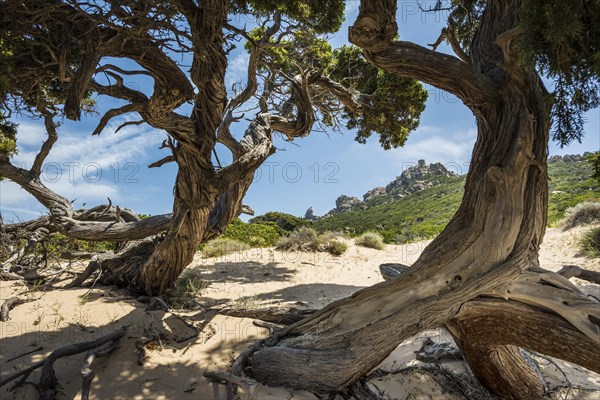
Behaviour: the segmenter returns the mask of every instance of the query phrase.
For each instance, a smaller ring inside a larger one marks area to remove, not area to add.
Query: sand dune
[[[336,257],[320,253],[285,253],[272,249],[256,249],[215,259],[203,259],[198,254],[190,268],[200,270],[207,285],[198,301],[199,308],[195,311],[179,313],[201,329],[200,336],[191,340],[178,341],[194,332],[172,314],[161,311],[144,312],[145,306],[124,290],[98,287],[82,299],[87,289],[33,291],[27,295],[32,301],[18,306],[12,311],[10,322],[0,322],[0,379],[30,365],[60,346],[99,337],[121,326],[127,326],[127,333],[114,353],[97,360],[91,365],[97,376],[92,384],[91,399],[223,399],[225,394],[225,386],[211,383],[201,375],[206,371],[226,370],[232,361],[249,342],[267,335],[268,330],[253,325],[250,319],[223,316],[202,307],[218,307],[225,304],[247,308],[267,306],[293,305],[297,307],[320,308],[361,288],[382,281],[377,265],[387,262],[413,263],[428,241],[400,246],[388,246],[382,251],[351,246],[343,256]],[[427,373],[413,367],[427,366],[415,360],[414,352],[426,337],[431,337],[434,341],[451,342],[451,338],[442,330],[432,330],[420,334],[396,349],[380,366],[381,370],[398,372],[382,374],[371,382],[391,399],[465,399],[464,388],[453,385],[441,371]],[[561,361],[538,359],[548,385],[562,391],[552,396],[557,399],[600,399],[600,376],[584,369]],[[555,271],[565,264],[574,264],[600,272],[600,260],[587,260],[579,253],[576,244],[582,227],[566,232],[549,228],[539,259],[543,267]],[[84,354],[58,360],[55,367],[61,390],[57,399],[79,398],[81,381],[80,371]],[[138,366],[135,342],[142,336],[151,336],[154,332],[162,334],[162,347],[150,348],[145,366]],[[315,399],[314,395],[277,388],[259,387],[258,399]],[[25,385],[12,392],[8,391],[10,384],[0,389],[1,399],[36,399],[37,395],[32,385]],[[477,389],[463,361],[455,361],[444,366],[459,376],[465,388]],[[27,289],[23,285],[10,282],[0,282],[0,302]],[[600,287],[573,279],[586,292],[600,298]],[[12,361],[7,360],[41,346],[42,349]],[[29,381],[38,382],[39,370],[29,376]],[[475,399],[479,395],[473,392],[465,395]]]

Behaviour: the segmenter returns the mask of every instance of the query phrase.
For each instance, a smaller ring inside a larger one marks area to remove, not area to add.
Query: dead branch
[[[246,400],[252,400],[256,399],[256,390],[258,386],[258,382],[252,379],[237,376],[230,373],[224,372],[205,372],[203,376],[214,381],[218,383],[226,383],[229,385],[235,385],[244,388],[246,392]],[[228,400],[232,400],[234,399],[228,395]]]
[[[90,368],[92,363],[96,358],[101,357],[110,353],[116,349],[119,341],[112,341],[105,347],[101,349],[96,349],[88,351],[88,352],[84,359],[84,362],[80,371],[82,378],[81,400],[89,400],[89,395],[91,387],[91,383],[95,375],[94,371]]]
[[[34,300],[26,299],[21,299],[15,296],[8,299],[2,304],[0,311],[0,321],[4,322],[9,320],[9,313],[11,309],[17,306],[28,302],[33,301]]]
[[[286,325],[292,324],[305,318],[310,315],[314,314],[317,310],[309,309],[302,310],[291,307],[287,308],[271,307],[269,308],[243,309],[235,308],[224,308],[219,310],[219,314],[243,318],[250,318],[272,323]]]
[[[600,285],[600,272],[593,271],[584,269],[578,266],[574,265],[564,265],[557,273],[563,276],[568,279],[575,277],[579,279],[588,281]]]
[[[462,354],[460,350],[449,343],[435,343],[429,336],[423,343],[421,347],[416,353],[416,359],[422,362],[431,363],[439,363],[445,361],[454,361],[462,359]]]
[[[14,374],[9,376],[0,382],[0,388],[19,377],[23,377],[17,384],[22,384],[27,377],[35,370],[42,367],[42,375],[40,382],[37,386],[40,393],[40,397],[46,399],[54,399],[56,392],[55,392],[58,382],[53,369],[55,363],[58,359],[69,356],[92,350],[96,351],[101,346],[108,344],[103,350],[109,349],[123,337],[125,333],[125,326],[96,340],[68,345],[54,350],[49,356],[29,367]]]
[[[37,348],[24,353],[13,357],[5,361],[5,363],[7,363],[15,360],[30,354],[43,350],[43,346],[42,346],[37,347]]]

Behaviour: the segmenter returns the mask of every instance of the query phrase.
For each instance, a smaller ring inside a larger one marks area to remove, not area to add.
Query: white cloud
[[[233,85],[241,82],[243,86],[247,80],[248,73],[249,55],[244,49],[239,54],[228,61],[228,67],[226,73],[226,86],[229,91]]]
[[[77,207],[86,202],[90,205],[106,202],[107,196],[116,201],[124,198],[125,194],[136,189],[126,186],[126,178],[135,168],[140,169],[145,168],[147,155],[151,150],[156,149],[165,137],[166,133],[146,126],[129,126],[116,133],[117,127],[128,119],[120,119],[113,122],[98,136],[94,136],[59,128],[59,139],[53,147],[45,162],[41,177],[42,181],[52,190],[70,200],[78,199]],[[46,136],[43,123],[27,122],[20,122],[18,138],[19,153],[12,162],[16,165],[29,169]],[[12,211],[20,214],[40,215],[36,212],[22,210],[38,210],[41,206],[34,198],[14,183],[7,181],[0,183],[0,207],[5,211]]]

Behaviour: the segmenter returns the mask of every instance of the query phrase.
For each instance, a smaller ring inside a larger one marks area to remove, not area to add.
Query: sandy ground
[[[40,360],[58,347],[99,337],[121,326],[127,326],[127,333],[117,349],[108,356],[97,359],[91,366],[97,375],[92,384],[91,399],[223,399],[225,394],[224,386],[211,383],[202,376],[203,372],[227,370],[232,361],[251,341],[267,336],[268,330],[253,325],[250,319],[228,317],[200,310],[182,314],[202,330],[199,337],[189,340],[177,341],[194,332],[171,314],[160,311],[144,312],[145,306],[124,290],[98,287],[85,296],[89,289],[31,291],[25,296],[33,300],[12,310],[10,321],[0,323],[0,380]],[[288,304],[300,307],[320,308],[359,289],[382,281],[377,265],[387,262],[413,263],[428,241],[401,246],[388,246],[382,251],[351,246],[343,256],[335,257],[320,253],[284,253],[271,249],[256,249],[215,259],[202,259],[198,254],[190,268],[200,270],[207,284],[198,303],[211,307],[227,304],[247,308]],[[442,329],[424,332],[399,346],[380,366],[385,371],[403,370],[399,373],[385,374],[371,381],[391,399],[464,399],[438,375],[406,368],[426,365],[414,360],[414,352],[428,336],[437,342],[448,342],[452,340]],[[561,361],[538,359],[549,387],[556,388],[555,399],[600,399],[600,376],[584,369]],[[600,272],[600,260],[587,260],[578,252],[577,241],[583,230],[578,228],[567,232],[549,228],[541,253],[541,263],[544,268],[555,270],[566,264],[575,264]],[[55,368],[60,386],[59,399],[80,398],[80,371],[84,354],[79,354],[56,361]],[[135,343],[140,337],[149,335],[152,329],[164,333],[163,347],[149,350],[145,366],[138,366]],[[259,386],[258,399],[316,399],[312,394]],[[10,384],[0,389],[1,400],[37,398],[34,386],[25,385],[12,392],[8,391]],[[0,302],[27,289],[19,283],[0,282]],[[457,361],[445,365],[452,371],[463,374],[461,378],[468,384],[472,379],[464,363]],[[600,288],[575,279],[585,292],[600,297]],[[29,381],[39,382],[39,370],[29,376]],[[33,350],[31,354],[9,361],[14,357]],[[478,399],[477,394],[471,393],[467,398]]]

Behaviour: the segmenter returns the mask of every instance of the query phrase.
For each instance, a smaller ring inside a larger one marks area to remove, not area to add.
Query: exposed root
[[[26,303],[33,300],[23,299],[21,299],[17,297],[12,297],[8,299],[2,304],[2,305],[0,309],[0,321],[4,322],[9,320],[9,314],[10,310],[18,305]]]
[[[224,315],[245,318],[250,318],[272,323],[276,324],[289,325],[299,321],[314,313],[318,310],[310,309],[297,309],[293,307],[289,308],[281,307],[271,307],[269,308],[243,309],[237,308],[225,308],[219,309],[219,313]]]
[[[568,279],[575,277],[579,279],[588,281],[600,285],[600,272],[592,271],[581,268],[575,265],[564,265],[557,273],[563,276]]]
[[[90,369],[91,365],[95,358],[103,356],[113,351],[117,348],[118,342],[114,341],[109,343],[105,348],[99,349],[90,350],[84,359],[84,363],[81,368],[82,384],[82,389],[81,400],[89,400],[89,395],[91,387],[91,383],[95,375],[94,371]]]
[[[107,354],[116,348],[118,341],[125,335],[125,329],[123,326],[115,331],[96,340],[69,345],[56,349],[47,357],[43,360],[6,378],[0,382],[0,387],[20,377],[22,378],[10,389],[12,390],[23,384],[29,375],[38,368],[42,367],[42,374],[39,384],[36,385],[41,399],[46,399],[50,400],[55,398],[58,382],[54,370],[54,364],[58,359],[87,351],[92,352],[97,356],[103,355]],[[86,361],[82,370],[82,376],[85,368],[89,369],[89,365],[94,359],[87,354]]]
[[[92,273],[101,268],[101,263],[98,258],[94,257],[88,264],[85,270],[75,278],[72,282],[64,287],[69,288],[80,287],[92,274]]]
[[[423,343],[422,347],[416,352],[416,359],[422,362],[431,363],[438,363],[446,361],[452,361],[461,360],[463,356],[461,351],[457,348],[449,344],[451,343],[435,343],[431,338],[427,338]]]
[[[231,397],[229,393],[229,386],[232,385],[243,388],[246,394],[245,399],[248,400],[255,400],[257,395],[258,382],[252,379],[247,378],[234,375],[230,373],[222,372],[206,372],[202,375],[206,378],[214,381],[218,383],[226,383],[228,386],[228,391],[227,400],[234,400],[235,396]]]

